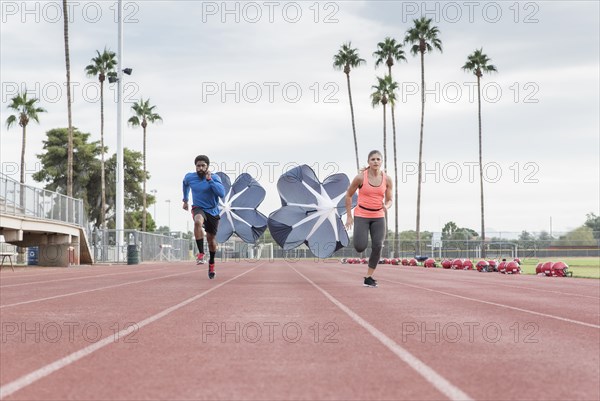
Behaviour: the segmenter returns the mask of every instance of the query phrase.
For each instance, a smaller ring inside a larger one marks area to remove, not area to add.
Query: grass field
[[[600,258],[594,257],[565,257],[563,258],[558,257],[554,258],[536,258],[522,259],[522,263],[521,267],[524,274],[535,274],[535,270],[538,263],[541,262],[551,261],[556,262],[561,261],[567,264],[573,273],[573,277],[593,278],[600,279]]]

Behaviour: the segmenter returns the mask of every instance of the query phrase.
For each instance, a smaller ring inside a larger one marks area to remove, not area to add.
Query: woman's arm
[[[352,198],[357,190],[362,184],[363,179],[363,175],[361,174],[355,177],[351,183],[347,191],[345,199],[346,212],[347,216],[346,224],[345,225],[347,229],[351,228],[353,224],[352,209]]]
[[[386,175],[387,181],[385,196],[385,200],[384,205],[386,209],[390,209],[392,207],[393,201],[393,183],[392,178]]]

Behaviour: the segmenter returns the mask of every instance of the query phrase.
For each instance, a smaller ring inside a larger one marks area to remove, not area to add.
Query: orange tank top
[[[382,183],[378,186],[373,186],[369,183],[368,176],[368,168],[363,173],[363,183],[358,192],[358,200],[356,208],[354,210],[354,216],[366,218],[376,218],[385,217],[384,199],[387,186],[387,180],[386,175],[382,170]]]

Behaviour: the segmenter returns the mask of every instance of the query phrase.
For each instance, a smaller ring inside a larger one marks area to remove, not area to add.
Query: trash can
[[[139,264],[139,251],[136,244],[129,244],[127,247],[127,263],[128,265],[132,265]]]
[[[27,253],[28,254],[27,259],[27,264],[30,265],[38,265],[39,249],[39,247],[35,246],[37,247],[29,247]]]

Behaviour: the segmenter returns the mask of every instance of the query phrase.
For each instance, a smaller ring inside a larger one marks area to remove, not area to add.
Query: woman
[[[372,277],[379,261],[386,232],[385,214],[392,204],[393,182],[381,168],[382,164],[382,157],[381,152],[374,150],[368,154],[368,167],[361,171],[352,181],[347,191],[346,198],[346,209],[347,215],[346,228],[350,229],[354,224],[353,243],[357,252],[362,252],[367,248],[369,233],[371,237],[372,249],[369,259],[367,276],[363,278],[365,287],[377,287],[377,281]],[[358,189],[358,204],[354,211],[354,219],[351,213],[352,207],[352,197]]]

